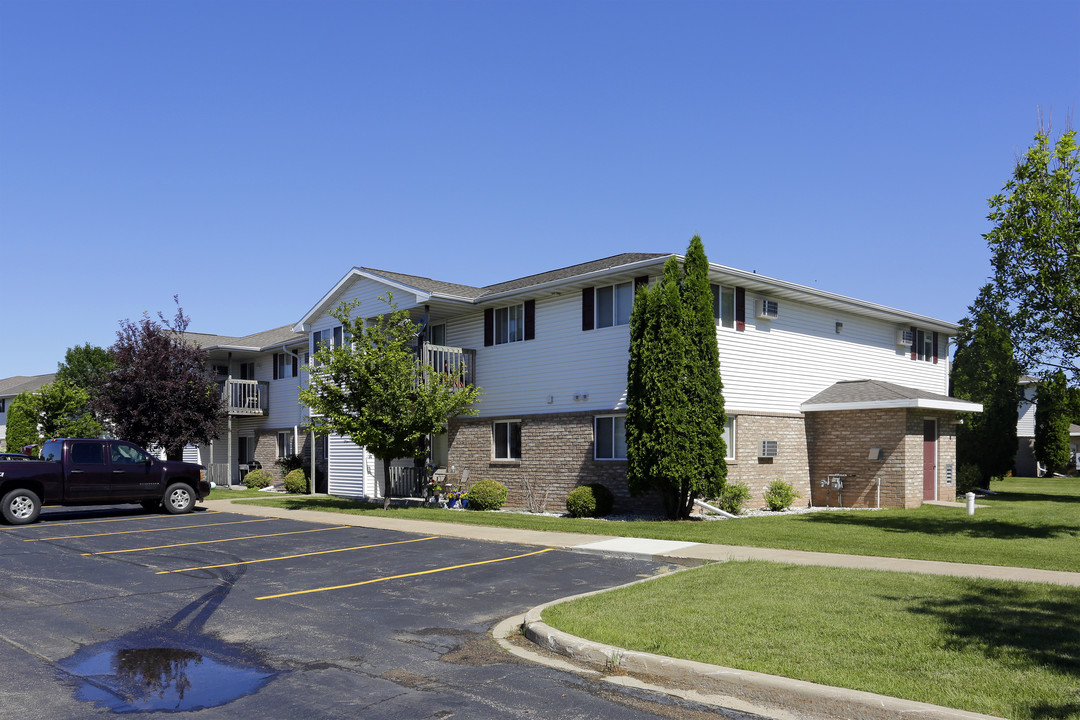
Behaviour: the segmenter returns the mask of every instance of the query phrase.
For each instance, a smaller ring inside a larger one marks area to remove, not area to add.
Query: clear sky
[[[882,2],[480,1],[0,0],[0,378],[53,372],[68,346],[112,344],[120,319],[171,310],[177,293],[195,331],[241,336],[296,321],[353,266],[361,265],[480,286],[628,251],[682,253],[693,233],[702,235],[710,261],[952,321],[960,320],[989,273],[987,198],[999,191],[1038,128],[1039,108],[1058,134],[1080,107],[1080,1]]]

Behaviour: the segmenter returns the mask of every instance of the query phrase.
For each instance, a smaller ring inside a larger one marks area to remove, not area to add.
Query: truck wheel
[[[167,488],[166,492],[163,499],[163,504],[167,512],[171,514],[179,514],[186,513],[192,510],[195,500],[194,493],[190,487],[183,483],[175,483]]]
[[[8,523],[14,525],[30,524],[36,521],[40,513],[41,503],[39,498],[34,492],[24,489],[14,489],[5,494],[2,501],[2,517]]]

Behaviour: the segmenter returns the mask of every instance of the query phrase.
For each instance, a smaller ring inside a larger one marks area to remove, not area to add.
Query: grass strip
[[[978,510],[974,516],[967,516],[962,507],[923,506],[919,508],[872,511],[838,511],[721,521],[678,521],[654,520],[614,521],[545,516],[518,513],[462,511],[423,507],[395,507],[383,512],[382,506],[343,498],[320,496],[272,496],[252,491],[213,490],[211,499],[244,497],[259,498],[255,503],[287,508],[379,515],[403,518],[504,527],[697,542],[1020,567],[1080,572],[1080,553],[1076,549],[1080,534],[1080,479],[1016,479],[1012,478],[992,484],[997,495],[979,499],[990,507]]]
[[[565,632],[619,647],[782,676],[1022,720],[1080,717],[1080,589],[1046,585],[754,562],[713,564],[652,581],[551,607],[542,614],[545,622]]]

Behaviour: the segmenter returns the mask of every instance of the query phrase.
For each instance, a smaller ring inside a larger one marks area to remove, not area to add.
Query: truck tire
[[[171,514],[181,514],[189,512],[193,509],[195,501],[195,495],[193,490],[185,483],[174,483],[167,488],[162,503],[167,512]]]
[[[2,500],[2,516],[4,521],[12,525],[23,525],[35,522],[38,518],[41,507],[40,498],[32,491],[25,489],[14,489],[5,494]]]

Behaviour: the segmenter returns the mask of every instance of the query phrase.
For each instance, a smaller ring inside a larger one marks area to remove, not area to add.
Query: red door
[[[924,500],[937,500],[937,427],[936,420],[930,419],[924,419],[923,458],[923,468]]]

